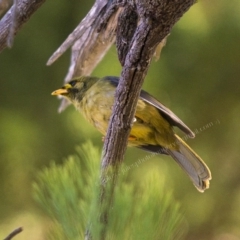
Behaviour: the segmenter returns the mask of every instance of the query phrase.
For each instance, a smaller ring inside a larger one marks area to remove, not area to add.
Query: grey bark
[[[45,1],[46,0],[17,0],[19,1],[15,1],[15,3],[3,17],[0,22],[0,52],[8,46],[11,46],[13,39],[14,35],[19,31],[24,23],[28,21],[31,16]],[[10,40],[9,38],[10,35]]]
[[[122,163],[127,146],[127,142],[136,108],[137,102],[143,82],[148,70],[152,58],[156,48],[170,32],[173,26],[186,11],[194,4],[195,0],[148,0],[138,0],[134,1],[127,1],[124,6],[125,9],[121,15],[117,31],[117,48],[119,57],[123,67],[118,87],[116,93],[112,116],[110,120],[103,150],[102,165],[102,184],[101,199],[107,203],[112,203],[114,196],[114,186],[116,182],[120,164]],[[106,232],[108,221],[108,216],[110,208],[103,208],[101,220],[105,226],[102,231],[101,239],[106,239]],[[114,175],[110,177],[113,179],[110,183],[111,194],[106,195],[106,179],[109,174]],[[134,17],[129,19],[130,14],[138,15],[138,26]],[[125,26],[130,26],[130,35],[124,30]]]

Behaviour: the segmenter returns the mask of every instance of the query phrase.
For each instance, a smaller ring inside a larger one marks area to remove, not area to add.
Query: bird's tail
[[[211,173],[208,167],[207,166],[199,156],[186,144],[181,138],[176,135],[176,144],[178,145],[179,149],[177,150],[173,150],[167,149],[167,153],[173,157],[173,158],[187,174],[190,178],[195,186],[200,192],[204,192],[204,190],[209,188],[209,180],[211,180]]]

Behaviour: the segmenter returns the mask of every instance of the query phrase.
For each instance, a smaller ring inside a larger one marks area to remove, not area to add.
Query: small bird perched
[[[188,175],[197,189],[202,192],[209,187],[209,181],[211,178],[211,173],[208,167],[198,155],[177,135],[173,131],[173,125],[179,128],[190,137],[194,137],[194,133],[170,110],[145,91],[141,90],[140,96],[138,102],[134,120],[128,141],[128,145],[137,147],[147,151],[169,155],[173,158]],[[119,78],[110,76],[101,78],[86,76],[81,76],[64,85],[62,88],[52,92],[52,95],[60,95],[66,98],[83,114],[85,118],[105,136],[107,131],[109,121],[111,116],[115,93]]]

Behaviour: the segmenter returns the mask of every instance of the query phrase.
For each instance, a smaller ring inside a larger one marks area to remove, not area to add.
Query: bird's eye
[[[77,81],[78,80],[73,80],[68,83],[73,87],[76,85]]]

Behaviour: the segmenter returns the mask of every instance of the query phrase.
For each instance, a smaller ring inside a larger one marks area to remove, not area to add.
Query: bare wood
[[[12,16],[11,25],[10,27],[8,36],[7,41],[7,47],[11,48],[13,45],[15,34],[16,25],[17,21],[17,10],[18,0],[14,0],[14,2],[12,10],[13,10],[12,12]]]
[[[195,0],[178,0],[174,1],[162,0],[155,0],[151,1],[141,0],[136,0],[135,3],[125,6],[125,8],[130,7],[135,9],[139,17],[139,23],[131,40],[132,41],[126,40],[129,42],[128,51],[124,57],[122,53],[126,48],[122,43],[117,46],[120,57],[124,63],[118,87],[116,92],[115,101],[113,108],[113,113],[110,120],[104,146],[102,161],[102,183],[101,196],[105,202],[110,203],[112,202],[114,194],[114,187],[117,177],[119,169],[119,165],[122,163],[127,146],[128,139],[136,107],[137,102],[143,82],[153,55],[157,46],[170,32],[173,26],[186,11],[194,4]],[[108,221],[109,208],[104,208],[102,214],[104,227],[102,231],[101,240],[106,239],[106,232]],[[109,195],[106,195],[105,189],[106,179],[109,174],[112,174],[115,181],[110,182],[112,191]],[[117,27],[122,28],[128,25],[128,18],[120,20],[123,22]],[[117,41],[121,43],[122,39],[121,30],[116,32],[118,32]],[[106,200],[106,196],[110,198]]]
[[[129,51],[126,56],[119,84],[117,90],[115,103],[113,109],[113,113],[110,121],[107,135],[105,139],[103,162],[102,166],[105,168],[110,165],[113,165],[117,162],[123,160],[123,154],[125,147],[121,150],[124,141],[127,140],[131,127],[132,120],[134,115],[138,96],[139,96],[143,81],[148,69],[152,57],[157,46],[170,32],[173,26],[195,1],[193,0],[182,0],[174,1],[162,0],[164,1],[156,0],[151,2],[143,0],[138,0],[135,6],[140,17],[140,22],[136,30],[129,47]],[[118,51],[121,55],[122,46],[118,46]],[[126,27],[123,23],[121,27]],[[116,37],[121,39],[121,35]],[[128,19],[125,19],[126,23],[127,24]]]
[[[117,21],[118,16],[122,9],[119,9],[111,14],[105,27],[100,29],[101,24],[102,26],[102,19],[105,13],[109,7],[109,3],[112,0],[96,0],[94,5],[86,16],[79,24],[75,29],[67,38],[62,44],[53,54],[48,60],[47,65],[51,65],[55,61],[70,47],[72,46],[71,62],[68,73],[65,79],[65,83],[75,77],[83,75],[90,75],[93,70],[96,66],[102,59],[111,46],[115,40],[115,32]]]
[[[96,24],[101,21],[100,20],[102,16],[102,11],[106,11],[107,7],[108,0],[96,0],[93,6],[86,16],[73,31],[62,44],[53,54],[49,59],[46,65],[50,65],[55,61],[70,47],[78,40],[80,41],[82,46],[86,45],[84,44],[86,40],[90,41],[90,39],[92,36],[93,32],[97,32],[97,29]]]
[[[22,1],[24,0],[19,0],[17,5],[16,12],[16,17],[15,15],[16,20],[14,32],[14,36],[18,32],[24,23],[28,21],[31,16],[46,0],[28,0]],[[3,17],[0,22],[0,52],[5,48],[7,47],[7,42],[8,36],[10,32],[11,26],[12,25],[13,13],[15,10],[15,6],[12,6],[8,12]]]

